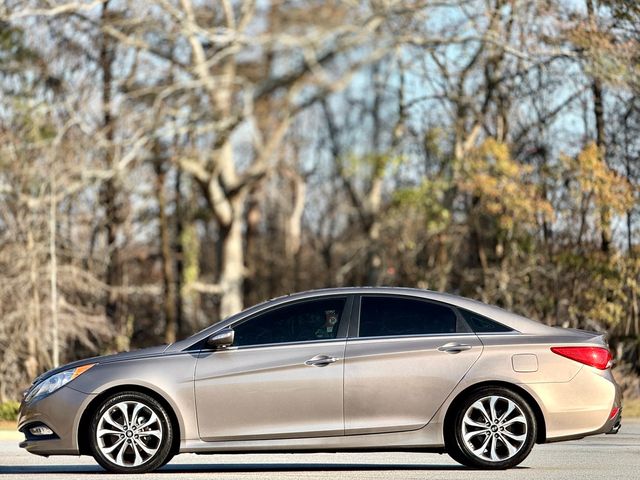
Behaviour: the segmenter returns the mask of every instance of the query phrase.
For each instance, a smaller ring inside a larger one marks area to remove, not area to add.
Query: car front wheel
[[[137,392],[122,392],[108,397],[99,407],[92,418],[90,434],[90,446],[92,454],[97,462],[108,471],[119,473],[142,473],[152,471],[159,468],[170,460],[174,433],[168,413],[160,403],[150,396]]]
[[[508,389],[500,387],[486,387],[473,392],[457,405],[454,419],[448,426],[445,436],[448,453],[457,461],[465,465],[477,468],[498,469],[505,469],[514,467],[523,461],[529,454],[536,440],[536,428],[535,417],[528,403],[518,394]]]

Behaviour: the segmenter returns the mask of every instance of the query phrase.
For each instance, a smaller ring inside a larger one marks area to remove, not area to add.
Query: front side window
[[[457,316],[454,310],[444,305],[416,299],[387,297],[372,297],[366,296],[361,299],[359,337],[419,335],[457,333]]]
[[[243,346],[312,341],[335,339],[347,298],[328,298],[297,303],[287,306],[276,308],[233,327],[235,333],[234,346]]]

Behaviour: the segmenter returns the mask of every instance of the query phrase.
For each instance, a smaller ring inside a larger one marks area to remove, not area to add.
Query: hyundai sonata
[[[345,288],[313,291],[274,299],[248,309],[172,345],[78,361],[42,374],[26,392],[21,406],[18,427],[26,437],[20,446],[35,454],[47,456],[60,454],[91,455],[107,470],[126,473],[148,472],[163,466],[177,453],[302,452],[364,450],[446,452],[463,465],[498,470],[515,466],[527,457],[535,443],[553,442],[618,431],[621,419],[621,396],[611,373],[611,355],[602,335],[547,326],[489,305],[451,295],[421,290],[394,288]]]

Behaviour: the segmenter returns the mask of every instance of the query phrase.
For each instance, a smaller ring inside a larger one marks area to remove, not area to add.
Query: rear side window
[[[359,337],[390,336],[442,334],[457,333],[457,316],[453,309],[443,305],[420,300],[392,297],[376,297],[366,296],[361,299]]]
[[[488,319],[488,318],[466,310],[458,309],[473,331],[477,333],[497,333],[512,332],[512,329],[492,320]]]

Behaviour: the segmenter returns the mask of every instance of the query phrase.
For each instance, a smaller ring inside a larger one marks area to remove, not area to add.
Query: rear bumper
[[[527,385],[528,390],[535,396],[542,410],[546,425],[546,441],[551,442],[575,439],[591,435],[606,433],[616,433],[621,423],[621,392],[610,371],[599,371],[589,367],[583,367],[570,382],[562,383],[555,383],[531,384]],[[620,410],[612,417],[612,412],[616,408]]]
[[[25,440],[18,445],[33,454],[46,456],[62,454],[79,455],[79,449],[77,436],[81,413],[95,395],[86,394],[65,386],[52,394],[41,399],[35,399],[29,403],[21,405],[18,420],[18,430],[25,435]],[[29,429],[37,425],[44,425],[53,431],[53,435],[37,436],[30,433]]]
[[[622,425],[622,409],[620,409],[613,419],[607,423],[603,429],[605,434],[617,434],[620,429]],[[609,427],[609,426],[610,424],[613,424]]]

